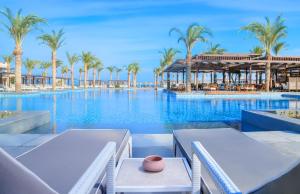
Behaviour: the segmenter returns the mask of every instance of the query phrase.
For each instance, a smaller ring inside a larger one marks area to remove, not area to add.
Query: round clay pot
[[[160,156],[155,155],[151,155],[151,156],[146,157],[143,162],[143,167],[145,171],[150,172],[159,172],[163,170],[165,166],[165,163],[162,157]]]

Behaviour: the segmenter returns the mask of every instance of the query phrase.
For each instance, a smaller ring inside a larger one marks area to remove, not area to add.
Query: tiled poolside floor
[[[300,158],[300,134],[298,133],[293,132],[289,131],[261,131],[257,132],[245,132],[245,134],[254,139],[258,141],[266,143],[270,145],[274,148],[280,151],[281,153],[295,157]]]
[[[144,157],[148,155],[155,154],[161,155],[165,157],[173,157],[173,140],[171,134],[133,134],[133,157]],[[258,141],[266,143],[283,153],[289,155],[300,158],[300,134],[292,132],[286,131],[261,131],[259,132],[243,132],[248,136]],[[9,134],[0,134],[0,146],[12,155],[17,156],[52,138],[56,136],[52,134],[19,134],[15,135]]]
[[[171,134],[133,134],[133,157],[144,157],[151,154],[157,154],[161,155],[165,157],[173,157],[173,140]],[[300,157],[300,134],[295,133],[291,132],[273,131],[266,132],[245,132],[246,135],[257,140],[268,144],[283,153],[296,157]],[[0,146],[10,153],[12,156],[17,156],[56,136],[54,135],[25,134],[12,135],[4,134],[0,134]]]

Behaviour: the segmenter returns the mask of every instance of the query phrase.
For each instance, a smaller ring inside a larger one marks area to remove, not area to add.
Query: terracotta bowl
[[[151,172],[159,172],[163,170],[165,166],[165,163],[162,157],[160,156],[155,155],[151,155],[151,156],[146,157],[143,162],[143,165],[144,171]]]

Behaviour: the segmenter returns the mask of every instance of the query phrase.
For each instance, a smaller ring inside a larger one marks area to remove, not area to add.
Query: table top
[[[142,165],[144,158],[130,158],[128,159],[124,159],[118,167],[117,169],[116,184],[116,192],[159,192],[168,191],[170,192],[191,191],[192,187],[191,175],[191,171],[189,166],[184,158],[164,158],[165,164],[165,168],[163,171],[155,173],[145,172]]]

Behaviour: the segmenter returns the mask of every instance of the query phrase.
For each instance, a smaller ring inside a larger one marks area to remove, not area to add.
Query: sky
[[[181,51],[176,58],[185,58],[184,44],[178,43],[176,34],[169,36],[169,29],[176,27],[184,31],[191,23],[197,23],[212,30],[213,36],[209,38],[209,42],[218,43],[230,53],[247,53],[250,49],[259,44],[253,37],[239,29],[253,21],[263,22],[266,15],[272,19],[279,15],[285,18],[288,29],[288,36],[285,40],[288,46],[281,54],[286,55],[300,55],[300,1],[296,0],[0,0],[0,8],[8,7],[15,12],[21,8],[24,14],[34,14],[47,19],[47,24],[40,26],[40,30],[32,32],[27,36],[23,44],[23,59],[28,58],[46,61],[51,59],[51,50],[35,38],[42,34],[61,29],[65,30],[65,45],[59,49],[57,55],[67,66],[66,51],[79,54],[83,51],[90,51],[102,60],[105,67],[111,65],[122,67],[133,62],[138,62],[142,68],[138,76],[138,81],[153,81],[153,68],[159,65],[161,54],[158,52],[166,48],[175,48]],[[4,28],[0,25],[0,56],[11,53],[14,48],[14,42]],[[193,49],[193,54],[198,54],[208,49],[209,43],[200,43]],[[103,70],[102,79],[109,79],[108,70]],[[78,77],[78,68],[84,66],[79,62],[76,66],[76,74]],[[4,17],[0,15],[0,23],[7,22]],[[121,79],[126,79],[125,69],[121,74]],[[35,73],[40,74],[38,68]],[[27,71],[23,68],[24,73]]]

